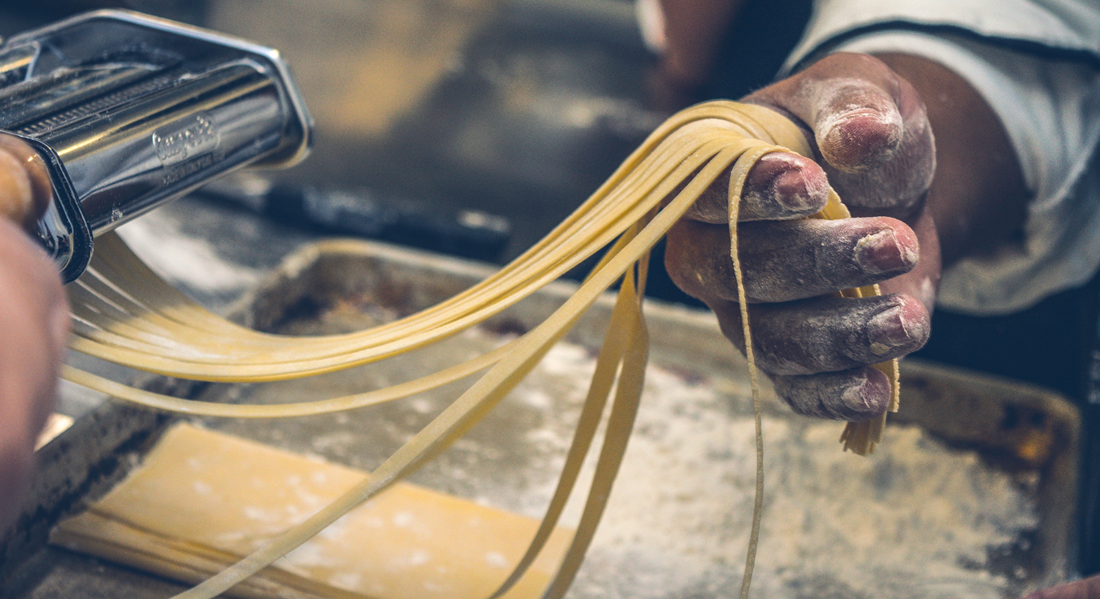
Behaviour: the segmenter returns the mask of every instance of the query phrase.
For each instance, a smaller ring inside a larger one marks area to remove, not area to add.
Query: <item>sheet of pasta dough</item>
[[[279,533],[302,520],[366,476],[363,472],[276,450],[265,445],[182,424],[169,429],[138,470],[82,514],[59,524],[51,536],[52,543],[188,582],[197,581],[240,559]],[[235,591],[241,597],[368,597],[376,599],[466,598],[491,595],[526,549],[539,521],[405,483],[395,484]],[[515,599],[539,596],[563,555],[573,532],[560,527],[531,569],[505,597]]]

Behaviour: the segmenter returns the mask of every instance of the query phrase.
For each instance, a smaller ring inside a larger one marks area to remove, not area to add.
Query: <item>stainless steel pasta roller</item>
[[[127,11],[94,11],[10,38],[0,48],[0,134],[17,137],[36,152],[48,176],[53,195],[45,214],[29,227],[56,262],[66,283],[78,278],[89,262],[95,238],[232,170],[249,165],[285,167],[303,160],[312,144],[312,121],[289,69],[276,50],[225,35]]]

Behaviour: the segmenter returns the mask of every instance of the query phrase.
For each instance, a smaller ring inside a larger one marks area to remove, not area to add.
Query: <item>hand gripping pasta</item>
[[[442,340],[509,307],[602,250],[603,257],[574,295],[540,325],[500,348],[414,380],[350,396],[279,405],[230,405],[186,400],[148,392],[67,366],[62,375],[68,380],[150,408],[197,415],[251,418],[289,417],[353,409],[405,397],[476,375],[476,379],[452,404],[345,495],[254,554],[178,597],[213,597],[260,570],[445,449],[490,410],[514,387],[608,287],[621,281],[610,323],[558,486],[528,550],[492,597],[503,595],[538,555],[559,518],[596,434],[607,401],[611,410],[591,487],[576,534],[545,597],[562,597],[578,569],[601,515],[629,438],[644,380],[648,343],[642,307],[649,251],[721,173],[729,171],[729,228],[753,393],[757,451],[756,503],[741,596],[747,596],[758,537],[763,484],[760,397],[737,247],[737,216],[742,187],[752,166],[766,153],[789,150],[808,156],[811,150],[797,127],[770,109],[730,102],[710,102],[679,112],[658,128],[586,202],[535,246],[483,282],[433,307],[391,323],[349,334],[301,338],[256,332],[230,322],[198,306],[155,275],[112,233],[99,238],[91,267],[70,288],[74,319],[73,350],[149,372],[202,381],[259,382],[309,376],[379,361]],[[845,449],[867,455],[881,438],[886,415],[871,422],[848,424],[841,438]],[[845,218],[849,214],[832,191],[820,218]],[[897,408],[897,364],[893,361],[878,365],[892,380],[891,412]],[[846,298],[878,294],[875,286],[841,292]]]

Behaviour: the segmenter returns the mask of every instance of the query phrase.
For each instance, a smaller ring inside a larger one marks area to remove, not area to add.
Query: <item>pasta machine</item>
[[[0,48],[0,132],[19,137],[43,158],[53,189],[52,202],[33,230],[69,283],[82,273],[90,259],[95,238],[232,170],[249,165],[287,167],[305,158],[312,144],[312,121],[289,69],[276,50],[228,36],[132,12],[111,10],[86,13],[10,38]]]

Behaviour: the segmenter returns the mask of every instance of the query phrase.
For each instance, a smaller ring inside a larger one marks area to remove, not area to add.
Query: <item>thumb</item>
[[[895,155],[903,139],[904,122],[896,103],[881,87],[868,80],[843,78],[817,81],[808,86],[810,101],[799,109],[808,115],[820,153],[829,165],[843,173],[865,173],[890,161]]]
[[[798,74],[759,91],[745,99],[777,107],[800,121],[810,132],[830,181],[855,213],[885,215],[906,219],[918,210],[930,185],[935,168],[934,140],[923,103],[915,89],[878,59],[862,54],[838,53],[825,58]]]

